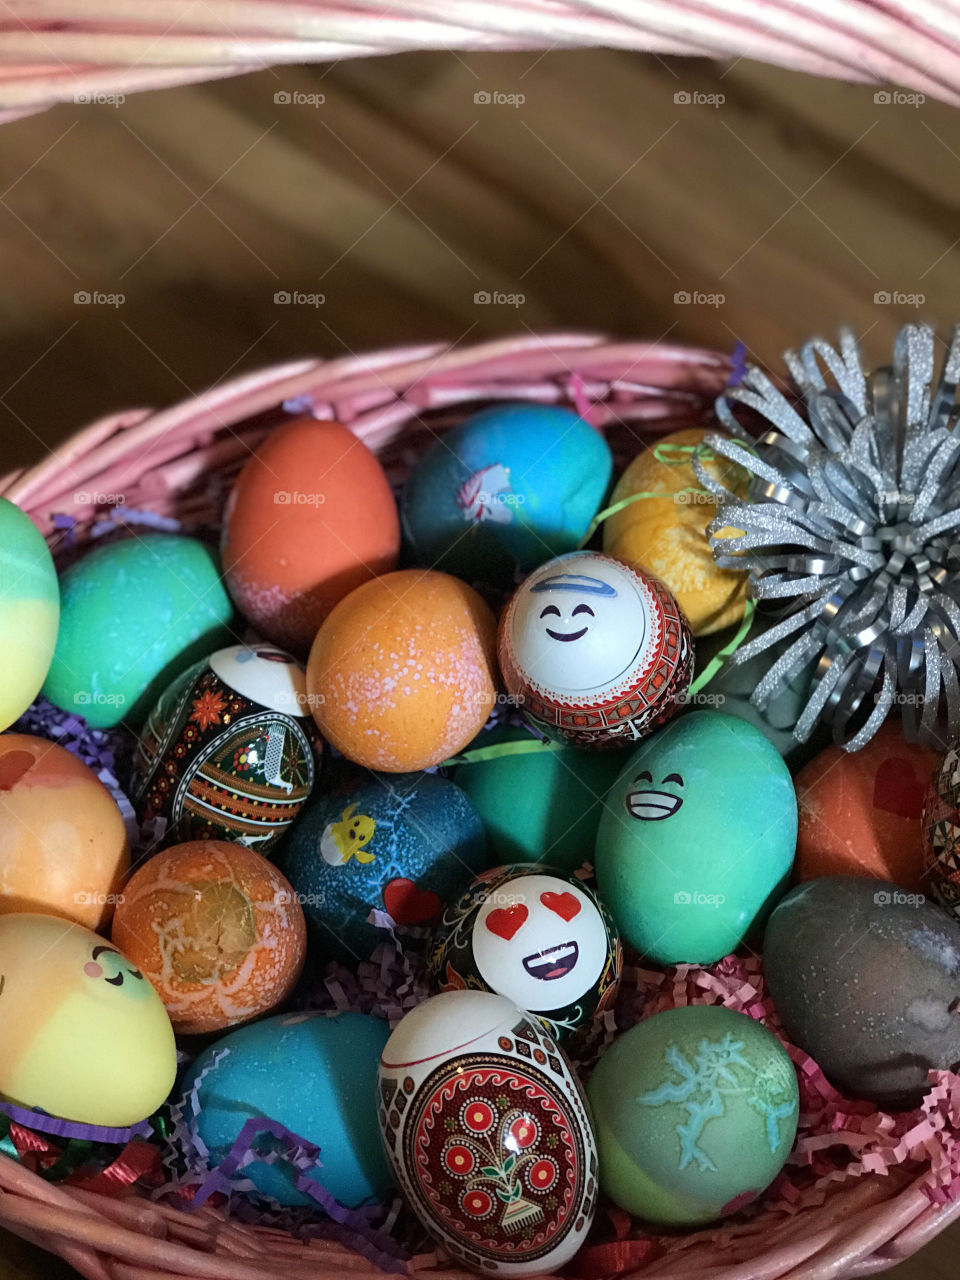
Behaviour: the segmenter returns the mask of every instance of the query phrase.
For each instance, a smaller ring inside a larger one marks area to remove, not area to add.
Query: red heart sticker
[[[558,893],[547,891],[540,895],[540,900],[542,904],[568,922],[574,918],[581,910],[581,903],[574,895],[568,892]]]
[[[490,912],[485,921],[486,928],[495,935],[507,941],[511,940],[526,921],[529,915],[528,908],[521,904],[515,904],[507,908],[499,908]]]
[[[397,924],[408,925],[424,923],[438,917],[442,909],[442,904],[438,896],[431,891],[420,891],[413,881],[405,878],[389,881],[384,890],[384,903],[386,911]]]

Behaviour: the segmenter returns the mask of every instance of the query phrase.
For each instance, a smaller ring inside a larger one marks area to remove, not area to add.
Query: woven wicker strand
[[[411,50],[469,50],[604,47],[723,59],[748,57],[795,70],[847,80],[898,84],[954,104],[960,102],[960,11],[955,0],[766,0],[343,0],[204,0],[154,0],[146,6],[138,0],[18,0],[0,22],[0,120],[17,118],[62,101],[80,101],[226,77],[282,64],[317,62]]]
[[[634,456],[643,441],[679,427],[711,422],[713,402],[730,377],[731,361],[718,353],[656,343],[610,342],[600,336],[568,333],[498,340],[470,347],[418,346],[326,361],[302,360],[234,379],[167,410],[116,413],[82,430],[36,466],[0,480],[0,494],[24,506],[55,548],[64,534],[53,517],[72,516],[71,538],[82,544],[112,501],[119,519],[127,508],[175,517],[192,526],[216,528],[230,481],[265,434],[284,417],[284,406],[340,419],[380,455],[392,477],[399,480],[431,436],[482,402],[516,399],[572,405],[605,429],[620,460]],[[0,1226],[61,1256],[89,1280],[309,1280],[353,1280],[376,1272],[369,1260],[330,1240],[304,1241],[230,1218],[209,1205],[192,1214],[131,1192],[118,1200],[46,1181],[6,1156],[0,1156]],[[713,1230],[666,1240],[663,1254],[643,1268],[642,1277],[658,1280],[834,1280],[881,1271],[915,1252],[960,1214],[960,1200],[936,1208],[923,1190],[925,1176],[896,1165],[886,1175],[833,1183],[824,1201],[719,1239]],[[427,1280],[467,1280],[431,1255],[410,1261],[408,1271]],[[569,5],[537,5],[544,12],[567,12]]]

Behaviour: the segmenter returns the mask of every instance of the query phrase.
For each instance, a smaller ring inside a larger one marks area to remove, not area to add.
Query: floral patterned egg
[[[520,863],[499,867],[476,876],[464,894],[445,910],[430,952],[430,973],[442,991],[472,988],[498,992],[532,1014],[557,1039],[588,1022],[596,1011],[612,1002],[622,966],[622,947],[606,909],[584,881],[551,868]]]
[[[142,822],[161,817],[167,821],[166,838],[182,842],[199,839],[232,840],[267,855],[302,808],[313,786],[320,745],[309,711],[303,670],[290,655],[270,644],[222,648],[186,671],[167,688],[150,713],[137,748],[134,799]]]
[[[563,1054],[541,1028],[504,997],[482,991],[457,991],[437,995],[410,1011],[397,1026],[384,1048],[379,1070],[379,1118],[390,1160],[412,1209],[425,1227],[456,1259],[478,1273],[515,1276],[550,1274],[572,1258],[584,1241],[596,1210],[598,1181],[596,1143],[583,1092]]]

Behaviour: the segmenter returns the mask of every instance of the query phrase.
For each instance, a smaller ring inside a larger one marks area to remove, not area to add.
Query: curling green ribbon
[[[728,660],[744,642],[752,626],[756,610],[756,602],[749,596],[745,602],[744,616],[736,633],[729,643],[718,652],[691,684],[688,691],[688,698],[694,696],[710,682],[726,664]]]
[[[531,737],[512,742],[501,743],[469,750],[446,760],[441,767],[450,767],[487,761],[505,757],[547,752],[557,752],[570,745]]]

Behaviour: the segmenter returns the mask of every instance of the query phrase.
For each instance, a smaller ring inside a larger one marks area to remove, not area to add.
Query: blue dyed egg
[[[344,770],[332,788],[310,802],[284,843],[281,866],[302,902],[316,951],[350,962],[366,958],[393,926],[426,926],[438,919],[446,902],[459,892],[465,879],[488,866],[485,832],[479,816],[461,788],[440,776],[418,773],[391,775]]]
[[[196,1087],[200,1108],[193,1131],[209,1151],[211,1169],[222,1163],[248,1120],[268,1118],[321,1149],[321,1166],[307,1174],[350,1209],[386,1198],[393,1181],[379,1135],[376,1102],[377,1066],[390,1032],[387,1022],[367,1015],[349,1012],[331,1016],[320,1013],[294,1013],[277,1016],[235,1031],[217,1041],[196,1059],[183,1085],[186,1093]],[[292,1163],[278,1158],[272,1164],[257,1160],[242,1170],[260,1192],[286,1206],[309,1206],[315,1201],[297,1187]],[[265,1154],[283,1149],[277,1138],[265,1134],[255,1139],[254,1151]]]
[[[751,929],[763,921],[785,889],[795,854],[798,824],[797,798],[788,768],[769,740],[749,722],[711,710],[682,716],[651,737],[632,755],[607,795],[597,837],[595,865],[600,893],[625,941],[657,963],[711,963],[734,951]]]
[[[493,407],[472,415],[431,446],[410,475],[400,508],[407,550],[418,561],[471,580],[513,583],[517,567],[525,572],[555,556],[576,549],[605,496],[612,474],[612,456],[604,439],[595,429],[568,409],[554,406],[518,404]]]

